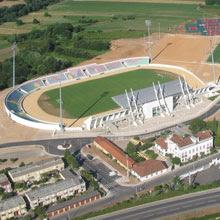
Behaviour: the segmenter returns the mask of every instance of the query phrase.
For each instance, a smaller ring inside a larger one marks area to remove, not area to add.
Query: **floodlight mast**
[[[12,46],[13,54],[13,90],[15,87],[15,58],[16,46],[16,42],[14,42]]]
[[[150,33],[150,29],[151,21],[149,20],[145,20],[145,23],[147,27],[148,31],[148,36],[149,50],[149,59],[151,62],[151,56],[152,58],[151,53],[151,44]]]
[[[61,82],[61,78],[59,74],[60,87],[59,90],[59,97],[60,111],[60,127],[62,133],[64,130],[63,122],[62,109],[62,91]]]
[[[213,73],[214,84],[216,84],[216,74],[215,70],[214,59],[213,52],[212,43],[210,39],[211,54],[212,59]]]

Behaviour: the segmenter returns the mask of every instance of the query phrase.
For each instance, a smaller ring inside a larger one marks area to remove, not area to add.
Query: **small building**
[[[11,184],[6,175],[4,174],[0,174],[0,187],[4,189],[4,191],[8,193],[12,191]]]
[[[106,154],[110,154],[111,155],[113,160],[115,160],[124,168],[130,170],[133,165],[134,163],[135,165],[135,161],[124,153],[123,151],[107,139],[103,137],[99,136],[97,136],[94,140],[93,144],[94,144],[95,148],[96,147]]]
[[[10,170],[8,173],[11,179],[14,183],[23,181],[27,182],[28,181],[39,181],[41,177],[42,174],[56,172],[60,171],[64,169],[64,165],[63,161],[60,157],[56,157],[47,160],[43,160],[39,162],[33,163],[25,166]]]
[[[168,168],[165,162],[157,160],[150,159],[137,163],[135,163],[131,169],[131,174],[132,174],[137,177],[140,181],[143,181],[151,178],[166,172],[168,171]]]
[[[4,200],[0,201],[0,220],[5,220],[14,217],[18,217],[26,214],[27,213],[26,204],[22,196],[17,196]]]
[[[96,191],[91,191],[93,192],[90,192],[81,196],[79,196],[70,200],[65,201],[61,203],[55,205],[51,207],[47,210],[47,217],[51,218],[52,217],[63,213],[71,210],[72,209],[77,208],[81,206],[92,202],[97,200],[101,198],[101,197],[100,193]]]
[[[181,162],[185,162],[189,160],[193,159],[194,155],[199,157],[203,154],[208,154],[211,152],[211,148],[213,148],[213,139],[212,132],[208,130],[204,131],[202,131],[197,133],[197,134],[189,136],[175,135],[171,135],[166,138],[160,138],[155,141],[155,150],[164,156],[166,156],[166,154],[172,154],[174,158],[175,157],[176,157],[180,158]]]
[[[84,180],[81,178],[77,178],[79,179],[74,178],[74,179],[61,180],[53,184],[50,184],[33,190],[26,193],[25,194],[26,198],[32,210],[33,209],[38,205],[43,206],[47,205],[63,198],[66,198],[70,196],[76,195],[82,192],[86,191],[86,186]]]

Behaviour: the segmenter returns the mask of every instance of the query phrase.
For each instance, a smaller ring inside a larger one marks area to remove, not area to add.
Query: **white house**
[[[199,157],[203,154],[209,154],[213,145],[213,139],[212,132],[208,130],[205,131],[202,131],[192,136],[171,135],[169,137],[165,138],[158,138],[155,142],[155,149],[156,151],[164,156],[166,156],[166,154],[172,154],[174,158],[175,157],[176,157],[180,158],[181,162],[184,162],[193,159],[194,156],[199,156]]]

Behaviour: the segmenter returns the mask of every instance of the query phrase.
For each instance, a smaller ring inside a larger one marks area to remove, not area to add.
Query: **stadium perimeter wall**
[[[10,118],[14,121],[18,123],[29,127],[34,128],[45,130],[60,130],[59,124],[58,123],[54,123],[48,122],[47,121],[43,122],[42,120],[39,120],[36,118],[33,119],[37,121],[31,121],[27,119],[19,117],[7,108],[6,104],[5,103],[5,108],[6,112]],[[161,64],[147,64],[149,65],[145,65],[145,66],[150,67],[157,69],[171,70],[171,69],[175,70],[179,70],[188,74],[197,79],[201,84],[202,85],[206,84],[201,80],[194,74],[190,71],[184,68],[176,66]],[[70,128],[66,128],[66,130],[73,131],[80,131],[84,130],[80,127],[72,127]],[[185,74],[178,74],[180,75],[184,75]],[[177,75],[176,71],[174,71]],[[127,68],[128,70],[130,69],[128,68]],[[7,98],[8,94],[6,97]],[[144,64],[143,66],[144,68]]]

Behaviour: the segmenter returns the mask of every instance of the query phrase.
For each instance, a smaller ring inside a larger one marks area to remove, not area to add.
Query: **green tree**
[[[46,216],[46,212],[45,208],[41,206],[37,206],[36,208],[35,206],[34,213],[34,214],[40,218],[41,219],[45,218]]]
[[[204,121],[200,118],[195,118],[197,119],[193,119],[190,124],[189,128],[193,134],[194,134],[200,131],[208,129],[207,128],[207,126],[205,121]]]
[[[215,146],[220,146],[220,122],[218,123],[218,127],[215,137],[214,142]]]
[[[17,26],[23,25],[24,24],[22,20],[17,20],[16,23]]]
[[[22,161],[19,165],[19,167],[24,167],[25,165],[24,161],[23,163]]]
[[[39,24],[41,22],[35,18],[33,20],[33,24]]]
[[[207,128],[213,132],[213,134],[217,134],[218,126],[218,122],[215,117],[213,121],[209,121],[205,124],[207,124]]]
[[[181,162],[180,158],[176,157],[172,158],[172,163],[177,165],[181,164]]]

